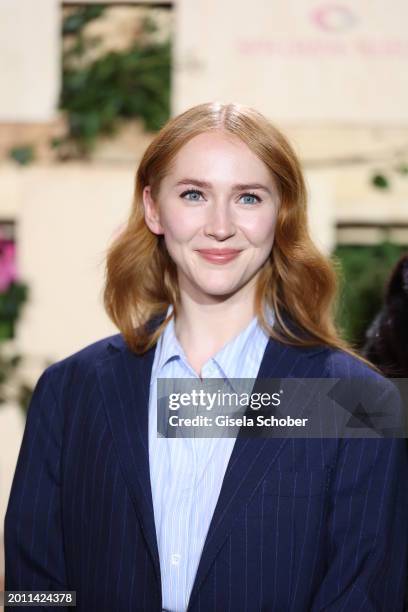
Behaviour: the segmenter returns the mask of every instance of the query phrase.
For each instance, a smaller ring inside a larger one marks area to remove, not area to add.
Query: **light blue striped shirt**
[[[219,495],[227,466],[235,443],[235,437],[202,438],[169,438],[157,437],[157,378],[199,378],[189,363],[175,333],[173,318],[159,339],[152,368],[150,387],[149,416],[149,457],[153,504],[162,580],[162,607],[172,612],[185,612],[208,530]],[[224,346],[203,365],[201,373],[203,378],[256,378],[268,340],[267,336],[254,317],[247,327]],[[273,311],[267,307],[266,315],[269,322],[273,323]],[[172,309],[169,305],[167,316]]]

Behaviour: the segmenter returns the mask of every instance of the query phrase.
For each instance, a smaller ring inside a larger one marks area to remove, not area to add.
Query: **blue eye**
[[[184,198],[190,201],[200,201],[200,196],[202,196],[203,195],[201,191],[197,190],[187,190],[180,195],[180,197]],[[195,197],[187,197],[185,196],[190,196],[190,195]]]
[[[242,194],[241,199],[244,198],[247,200],[242,203],[246,204],[253,204],[261,202],[261,199],[256,194],[248,193],[244,193],[246,194]],[[248,199],[249,197],[249,201]]]
[[[204,199],[203,193],[199,190],[195,189],[189,189],[180,194],[180,197],[189,201],[198,202]],[[240,199],[245,198],[244,204],[249,204],[251,205],[259,203],[263,200],[257,195],[252,193],[245,193],[240,196]]]

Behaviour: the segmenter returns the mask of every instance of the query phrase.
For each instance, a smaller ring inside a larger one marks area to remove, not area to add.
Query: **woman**
[[[332,311],[336,285],[332,267],[311,242],[307,226],[305,186],[297,157],[283,135],[256,111],[239,105],[214,103],[196,106],[168,122],[149,146],[138,168],[134,202],[128,225],[108,251],[105,305],[121,333],[100,341],[47,368],[37,384],[29,414],[6,517],[6,588],[11,589],[71,589],[77,592],[77,609],[89,611],[277,611],[401,610],[407,550],[407,461],[403,439],[327,439],[222,437],[173,439],[158,437],[157,379],[190,379],[285,378],[363,377],[383,380],[382,404],[395,401],[391,385],[340,339],[333,324]]]

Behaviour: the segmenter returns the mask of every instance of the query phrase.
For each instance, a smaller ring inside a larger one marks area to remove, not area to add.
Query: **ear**
[[[143,201],[145,222],[148,227],[154,234],[159,235],[164,234],[163,228],[160,222],[160,214],[158,204],[153,199],[151,193],[151,189],[149,185],[144,188],[143,193]]]

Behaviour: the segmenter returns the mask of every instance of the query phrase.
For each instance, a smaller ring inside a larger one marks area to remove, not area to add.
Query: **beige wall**
[[[387,0],[361,0],[357,3],[352,0],[331,3],[318,0],[269,2],[254,0],[250,3],[233,0],[178,0],[177,11],[176,67],[174,101],[175,112],[206,100],[235,101],[254,106],[279,122],[350,122],[357,123],[380,122],[390,124],[408,123],[408,4],[403,0],[394,0],[392,7]]]
[[[0,446],[1,450],[0,455],[0,591],[1,589],[1,579],[4,574],[4,553],[2,544],[3,538],[3,523],[6,510],[13,477],[23,433],[24,419],[22,412],[13,404],[0,406]]]
[[[19,325],[19,343],[24,354],[53,359],[62,357],[103,336],[115,332],[102,307],[102,294],[105,252],[110,240],[124,221],[131,204],[134,171],[133,167],[122,167],[118,168],[69,165],[54,168],[36,167],[22,171],[19,181],[18,224],[19,266],[22,276],[31,288],[30,300]]]
[[[54,120],[59,90],[60,71],[59,62],[60,29],[58,0],[0,0],[0,72],[1,76],[0,115],[0,122],[29,122]]]

